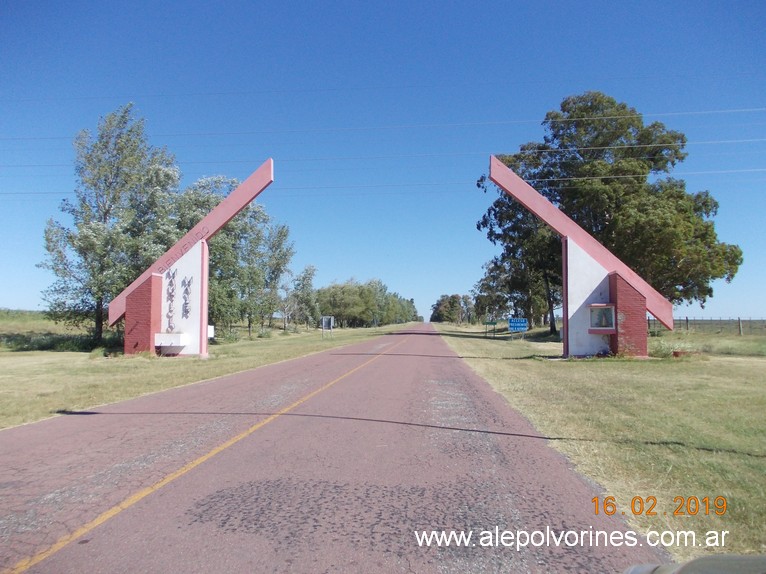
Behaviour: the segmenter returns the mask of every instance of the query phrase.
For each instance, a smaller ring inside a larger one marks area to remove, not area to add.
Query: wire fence
[[[674,330],[691,332],[715,334],[766,336],[766,319],[738,318],[708,318],[674,317]],[[648,327],[650,332],[662,331],[666,328],[657,320],[653,318],[648,318]]]

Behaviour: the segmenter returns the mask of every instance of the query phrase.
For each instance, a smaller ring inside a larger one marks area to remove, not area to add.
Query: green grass
[[[0,310],[0,429],[38,420],[54,415],[58,411],[83,409],[97,405],[115,402],[161,390],[229,374],[365,340],[404,327],[399,325],[373,329],[336,329],[332,338],[322,339],[321,331],[280,332],[279,336],[244,339],[235,342],[210,345],[208,359],[182,358],[163,359],[147,354],[125,356],[112,350],[80,345],[84,333],[67,330],[46,320],[40,313]],[[246,329],[240,336],[246,337]]]
[[[674,350],[719,355],[748,356],[755,356],[766,357],[766,336],[760,335],[746,335],[740,336],[734,333],[721,333],[686,331],[680,330],[674,332],[660,331],[649,339],[650,355],[661,357],[669,357]]]
[[[554,439],[549,443],[568,456],[580,472],[600,483],[637,528],[643,530],[695,530],[699,535],[711,530],[730,530],[724,552],[765,552],[764,537],[766,517],[766,360],[762,355],[762,344],[734,336],[725,341],[714,341],[704,336],[662,337],[665,343],[680,344],[697,353],[678,359],[635,359],[551,360],[562,355],[562,344],[538,339],[514,340],[484,338],[484,333],[448,326],[439,326],[447,342],[514,407],[528,417],[541,433]],[[727,497],[728,509],[724,516],[673,516],[675,496],[688,497]],[[656,496],[658,516],[631,516],[630,501],[635,497]],[[702,553],[701,549],[677,547],[668,549],[680,560]]]
[[[494,338],[484,338],[484,328],[439,327],[446,341],[544,434],[553,438],[550,443],[569,457],[579,470],[602,485],[639,530],[730,530],[725,552],[765,552],[766,496],[766,396],[764,338],[691,333],[666,333],[649,341],[654,356],[670,356],[673,350],[691,351],[681,359],[664,358],[647,360],[613,359],[561,361],[562,345],[541,330],[511,341],[505,332]],[[211,346],[208,361],[195,358],[161,359],[149,355],[125,356],[81,345],[84,333],[68,330],[45,320],[40,313],[0,310],[0,428],[38,420],[60,411],[84,409],[353,343],[401,328],[336,330],[333,338],[322,339],[320,331],[302,332],[247,340],[243,331],[239,341]],[[672,517],[674,496],[727,497],[728,510],[725,516]],[[634,496],[656,496],[658,517],[631,516],[629,505]],[[680,560],[699,553],[699,549],[670,548]]]

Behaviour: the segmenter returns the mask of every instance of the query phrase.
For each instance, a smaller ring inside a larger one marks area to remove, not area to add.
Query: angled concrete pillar
[[[260,194],[273,180],[273,162],[270,158],[263,164],[171,248],[157,260],[109,304],[109,324],[113,325],[122,318],[126,318],[125,354],[129,354],[157,348],[162,354],[207,356],[208,334],[208,274],[209,258],[207,241]]]
[[[492,156],[490,160],[490,179],[505,192],[519,202],[561,236],[563,249],[564,356],[594,355],[604,352],[618,352],[629,355],[642,356],[647,355],[646,334],[646,312],[650,313],[669,329],[673,329],[672,304],[592,236],[496,158]],[[602,317],[606,322],[593,324],[594,317]],[[643,344],[640,336],[643,331]]]

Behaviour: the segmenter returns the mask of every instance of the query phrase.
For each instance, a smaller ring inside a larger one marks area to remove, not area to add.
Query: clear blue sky
[[[598,89],[636,108],[650,120],[687,134],[689,158],[673,172],[693,191],[709,189],[721,204],[716,224],[720,239],[743,247],[745,262],[732,284],[718,283],[706,309],[680,309],[678,315],[766,317],[762,294],[766,278],[766,65],[763,31],[766,15],[765,2],[400,2],[316,1],[52,2],[33,0],[0,4],[0,228],[4,233],[0,258],[0,308],[42,309],[40,293],[53,279],[34,265],[44,259],[43,230],[48,217],[65,221],[57,206],[75,190],[72,139],[83,127],[95,131],[99,118],[132,100],[137,116],[145,118],[150,143],[175,153],[186,185],[207,174],[244,178],[270,156],[275,159],[275,182],[258,199],[274,219],[289,226],[296,249],[295,272],[310,263],[317,267],[316,287],[336,281],[379,279],[406,298],[413,298],[425,317],[440,294],[468,293],[482,274],[482,265],[498,251],[474,226],[495,197],[481,193],[473,183],[487,171],[490,153],[514,153],[523,142],[543,139],[541,119],[567,96]]]

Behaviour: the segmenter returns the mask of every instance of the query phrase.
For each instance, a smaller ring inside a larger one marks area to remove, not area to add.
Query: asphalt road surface
[[[0,432],[0,571],[54,573],[380,572],[455,573],[488,572],[621,572],[631,565],[665,560],[640,539],[634,547],[588,544],[591,534],[603,530],[618,542],[629,528],[617,517],[595,516],[592,498],[600,493],[547,444],[546,440],[453,353],[428,324],[410,330],[315,355]],[[465,544],[420,546],[415,532],[450,531],[473,537]],[[524,533],[539,531],[523,546]]]

